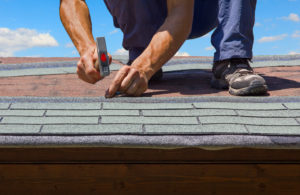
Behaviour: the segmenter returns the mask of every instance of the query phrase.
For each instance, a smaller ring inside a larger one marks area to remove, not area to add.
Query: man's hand
[[[143,71],[139,71],[139,70],[132,66],[125,66],[119,70],[108,90],[106,96],[107,98],[111,98],[115,96],[116,92],[120,92],[127,95],[132,96],[136,96],[134,97],[141,96],[148,88],[148,80],[145,73]]]
[[[96,67],[99,67],[99,64],[97,50],[96,46],[93,46],[84,53],[83,54],[77,64],[77,74],[80,79],[91,84],[95,84],[97,82],[102,79],[99,71]],[[109,63],[111,63],[112,59],[111,55],[109,54],[108,53],[109,59]]]

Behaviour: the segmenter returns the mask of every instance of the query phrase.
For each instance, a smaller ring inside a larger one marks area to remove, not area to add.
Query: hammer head
[[[96,40],[98,54],[99,67],[96,67],[96,69],[100,71],[101,78],[109,75],[110,74],[109,63],[109,58],[107,54],[107,50],[105,38],[103,37],[97,37]],[[96,63],[97,64],[98,66],[98,63]]]

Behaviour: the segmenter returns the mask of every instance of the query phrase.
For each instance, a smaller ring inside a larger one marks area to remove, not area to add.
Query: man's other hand
[[[77,64],[77,74],[80,79],[91,84],[94,84],[100,80],[103,79],[100,74],[99,70],[98,70],[95,68],[100,66],[99,65],[97,50],[96,46],[94,46],[87,50],[86,51],[80,58],[80,59]],[[108,54],[109,58],[109,64],[111,64],[112,58],[110,54]]]
[[[141,96],[148,88],[148,80],[145,74],[137,69],[131,66],[123,66],[118,72],[110,86],[106,94],[106,98],[111,98],[115,96],[116,92],[120,92],[123,94],[130,96],[136,96],[134,97]]]

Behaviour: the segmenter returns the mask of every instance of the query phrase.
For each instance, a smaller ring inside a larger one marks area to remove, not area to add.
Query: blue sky
[[[59,14],[59,0],[0,0],[0,56],[29,56],[52,57],[68,57],[79,56],[72,44],[60,21]],[[300,0],[258,0],[256,16],[254,55],[285,54],[291,54],[300,53]],[[123,53],[122,49],[122,33],[114,28],[111,17],[102,0],[86,0],[90,9],[93,25],[93,34],[96,36],[106,36],[109,53],[115,54],[120,52]],[[193,56],[212,56],[214,51],[210,43],[210,36],[206,36],[195,40],[186,41],[180,50],[181,53],[187,53]]]

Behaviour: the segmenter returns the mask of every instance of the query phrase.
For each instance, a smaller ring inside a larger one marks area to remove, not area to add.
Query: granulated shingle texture
[[[291,146],[290,142],[300,137],[300,101],[289,101],[278,101],[265,103],[265,98],[256,98],[254,103],[243,98],[243,102],[233,103],[234,99],[226,102],[215,102],[192,98],[179,99],[170,98],[150,99],[123,99],[127,103],[118,102],[114,100],[94,99],[85,98],[77,101],[73,99],[59,99],[39,98],[37,103],[29,99],[4,98],[0,104],[0,139],[4,140],[0,145],[34,145],[41,142],[44,136],[48,138],[47,144],[54,145],[86,145],[84,144],[105,145],[121,146],[150,147],[207,147],[202,137],[211,138],[211,147],[227,146],[238,147],[262,147],[267,148],[272,147],[298,147],[300,143],[297,142]],[[253,142],[254,137],[269,140],[261,143]],[[82,142],[81,136],[90,137],[89,141]],[[279,146],[277,142],[280,137],[288,142],[282,141]],[[155,142],[149,142],[153,136],[158,138]],[[140,140],[128,142],[134,136]],[[271,141],[277,135],[276,143]],[[214,145],[213,139],[219,136]],[[241,144],[241,135],[245,142]],[[224,137],[223,144],[219,138]],[[234,139],[235,135],[238,139]]]

